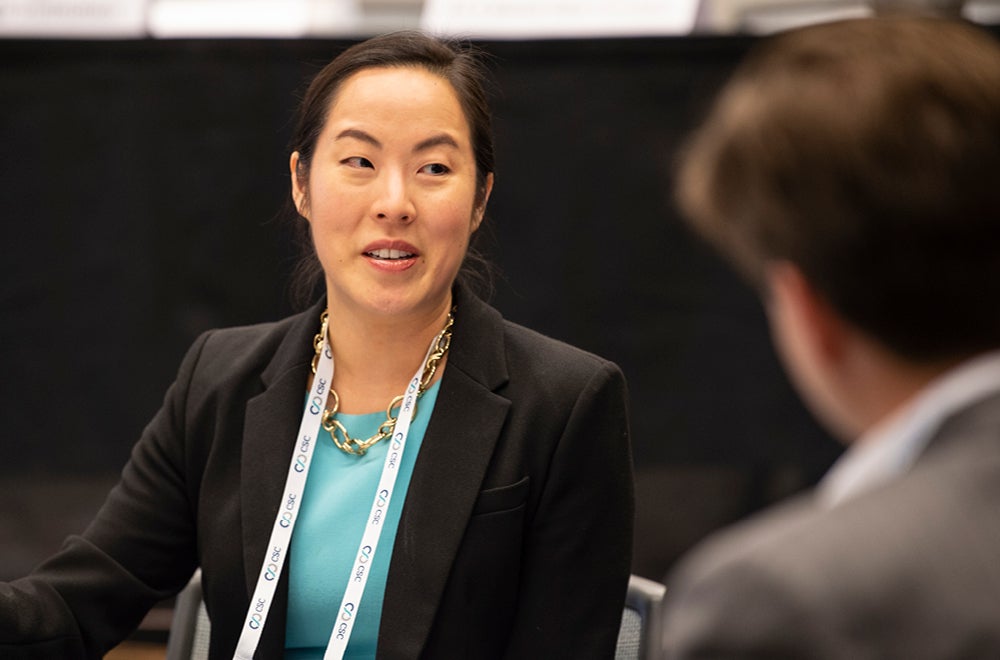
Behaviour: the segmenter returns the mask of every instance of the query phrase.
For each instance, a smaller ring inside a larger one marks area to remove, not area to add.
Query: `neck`
[[[423,366],[426,354],[432,340],[443,328],[451,307],[450,296],[439,308],[427,313],[399,318],[388,316],[374,318],[341,311],[335,308],[330,309],[329,334],[335,362],[333,385],[340,398],[340,411],[349,414],[369,413],[383,411],[393,397],[403,393],[415,372]],[[437,370],[440,376],[443,361]]]
[[[843,396],[850,400],[849,407],[856,413],[849,435],[852,439],[863,435],[872,428],[895,414],[912,400],[932,381],[961,361],[954,359],[920,362],[908,361],[877,345],[872,344],[859,354],[852,364],[852,374]]]

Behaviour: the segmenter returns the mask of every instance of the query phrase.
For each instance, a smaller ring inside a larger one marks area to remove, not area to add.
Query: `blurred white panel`
[[[700,28],[704,31],[714,33],[747,32],[760,34],[774,32],[815,23],[870,15],[871,11],[867,0],[705,0]]]
[[[979,23],[989,25],[996,25],[1000,24],[1000,0],[970,0],[965,4],[963,14],[968,20]]]
[[[747,33],[764,35],[820,23],[849,19],[871,17],[874,11],[864,2],[828,2],[811,4],[804,3],[781,6],[762,7],[748,10],[742,15],[738,31]]]
[[[678,35],[691,33],[700,0],[426,0],[421,21],[422,29],[438,34],[502,39],[568,37]]]
[[[0,36],[20,38],[131,38],[144,37],[146,28],[145,20],[146,0],[0,0]]]
[[[359,13],[355,0],[154,0],[149,13],[149,30],[151,35],[162,38],[261,37],[292,38],[318,33],[327,34],[353,34],[359,25]]]
[[[361,23],[359,31],[361,35],[372,35],[404,29],[414,30],[419,27],[421,13],[423,6],[423,0],[359,0],[362,16]]]
[[[766,34],[817,23],[843,19],[870,16],[881,10],[904,10],[945,16],[958,14],[973,22],[988,24],[1000,24],[1000,0],[704,0],[699,17],[698,29],[702,32],[713,33],[747,32],[757,34]]]

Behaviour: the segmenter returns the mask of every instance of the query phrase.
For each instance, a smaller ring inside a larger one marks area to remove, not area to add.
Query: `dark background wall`
[[[6,579],[24,571],[90,518],[170,382],[186,346],[205,328],[275,319],[287,313],[286,280],[295,257],[286,223],[276,218],[288,194],[286,141],[296,97],[307,78],[348,43],[340,41],[147,41],[114,42],[0,41],[0,375],[0,488],[0,555]],[[682,138],[702,114],[708,99],[753,40],[729,37],[484,43],[496,75],[497,182],[489,210],[492,229],[487,248],[500,273],[493,302],[507,317],[613,359],[622,366],[630,383],[638,501],[635,572],[659,579],[679,553],[714,528],[815,481],[840,451],[796,400],[772,353],[762,312],[752,293],[682,226],[670,201],[670,167]]]

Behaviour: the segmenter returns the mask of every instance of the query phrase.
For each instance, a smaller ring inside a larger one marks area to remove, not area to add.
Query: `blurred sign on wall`
[[[136,38],[146,36],[146,16],[147,0],[0,0],[0,37],[17,38],[26,37],[39,38]]]
[[[328,35],[347,35],[358,31],[361,21],[361,13],[355,0],[155,0],[151,7],[149,17],[150,36],[164,38],[238,38],[243,37],[294,38],[319,34]]]
[[[486,38],[554,38],[565,37],[682,35],[690,33],[695,23],[699,0],[582,0],[426,0],[420,26],[433,33]]]

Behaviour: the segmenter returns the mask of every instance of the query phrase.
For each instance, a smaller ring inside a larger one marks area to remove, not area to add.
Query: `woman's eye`
[[[437,176],[445,174],[451,171],[447,166],[440,163],[433,163],[425,166],[421,169],[422,172],[433,175]]]
[[[361,157],[352,157],[345,159],[341,162],[352,167],[363,168],[374,168],[373,164],[367,158]]]

